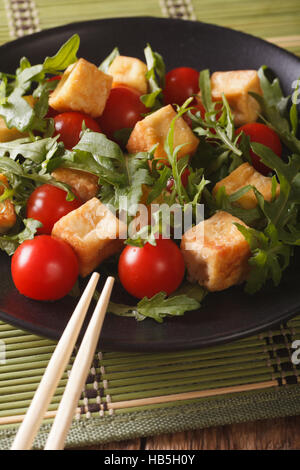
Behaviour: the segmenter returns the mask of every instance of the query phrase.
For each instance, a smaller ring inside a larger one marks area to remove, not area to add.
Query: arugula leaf
[[[189,98],[182,106],[183,107],[178,108],[176,116],[172,119],[164,146],[164,149],[167,155],[170,166],[172,171],[172,175],[174,179],[174,183],[171,202],[177,197],[179,202],[183,207],[186,202],[189,202],[189,198],[181,180],[181,175],[188,163],[189,157],[187,156],[183,158],[178,160],[178,153],[185,144],[179,145],[174,148],[174,141],[175,125],[177,120],[192,108],[187,107],[191,102],[193,98]]]
[[[33,66],[31,66],[29,62],[26,62],[26,65],[18,69],[16,75],[16,81],[15,86],[23,91],[23,93],[27,91],[30,87],[32,81],[39,81],[43,79],[44,75],[43,66],[40,64]],[[24,64],[24,57],[21,61],[21,63],[23,59]]]
[[[154,183],[152,186],[147,199],[146,204],[149,205],[165,191],[166,187],[168,181],[171,176],[171,169],[167,166],[163,166],[163,168],[157,169],[156,172],[156,178]],[[152,169],[153,171],[153,166]]]
[[[205,172],[205,176],[209,176],[210,180],[214,184],[225,177],[246,160],[250,161],[249,150],[249,142],[244,135],[236,135],[233,118],[229,104],[224,94],[222,94],[222,101],[214,102],[211,95],[210,71],[207,69],[200,72],[199,84],[201,92],[201,101],[206,111],[204,117],[199,110],[194,114],[190,112],[187,113],[191,120],[194,133],[199,137],[200,141],[197,151],[192,162],[193,167],[204,168]]]
[[[152,185],[153,179],[151,176],[148,162],[149,162],[150,153],[140,153],[134,156],[130,156],[126,159],[121,149],[115,142],[108,140],[104,134],[97,133],[87,130],[82,133],[80,141],[74,148],[72,152],[67,151],[64,155],[50,161],[50,165],[82,170],[98,175],[101,188],[99,196],[103,203],[113,205],[118,211],[121,197],[127,197],[128,215],[133,217],[136,213],[136,207],[143,195],[142,185]]]
[[[105,60],[100,64],[98,68],[103,72],[106,73],[108,72],[109,67],[112,63],[116,57],[120,55],[118,47],[115,47]]]
[[[282,273],[289,264],[292,253],[291,247],[290,247],[279,241],[277,228],[271,222],[263,233],[252,228],[247,228],[239,224],[235,224],[249,244],[252,252],[252,257],[248,260],[251,268],[246,282],[245,291],[251,295],[261,289],[268,279],[272,279],[275,286],[279,285],[282,275]]]
[[[289,97],[284,97],[277,77],[271,83],[268,79],[266,74],[268,70],[266,66],[262,66],[259,70],[258,73],[263,94],[263,97],[250,91],[249,94],[255,98],[261,106],[263,114],[263,118],[267,125],[268,125],[277,132],[281,139],[288,148],[294,152],[300,153],[300,141],[295,137],[296,119],[296,110],[293,106],[290,116],[292,119],[292,123],[287,116],[287,108]]]
[[[251,148],[267,166],[275,170],[280,184],[280,191],[279,196],[270,202],[265,200],[260,192],[253,186],[253,190],[256,196],[260,210],[264,214],[266,221],[266,225],[263,231],[259,231],[252,228],[246,227],[236,224],[238,228],[249,243],[252,253],[249,262],[251,268],[246,284],[246,291],[250,293],[254,293],[262,287],[268,279],[272,279],[274,284],[278,285],[282,277],[282,273],[289,264],[293,251],[293,245],[299,245],[300,239],[300,225],[298,221],[299,208],[300,204],[300,155],[292,155],[286,164],[274,154],[272,150],[258,143],[252,143]],[[276,181],[273,177],[273,196],[275,193],[275,185]]]
[[[194,298],[184,294],[167,297],[163,291],[150,298],[145,297],[135,306],[128,306],[121,304],[117,304],[110,302],[108,309],[109,312],[121,316],[127,316],[136,318],[136,320],[141,321],[146,318],[150,318],[162,324],[164,318],[168,316],[182,316],[187,311],[195,310],[200,307],[200,302]]]
[[[29,129],[33,121],[34,117],[34,111],[24,98],[22,97],[23,93],[23,88],[16,88],[10,95],[6,100],[6,102],[0,106],[0,116],[3,117],[8,128],[16,127],[19,131],[24,132]]]
[[[57,76],[57,72],[63,71],[70,65],[77,61],[77,53],[79,48],[80,42],[80,38],[78,34],[74,34],[66,43],[64,43],[55,55],[51,57],[46,57],[43,64],[43,71],[46,73],[50,73]]]
[[[53,128],[50,120],[46,118],[48,107],[48,93],[56,85],[46,81],[46,74],[50,73],[56,75],[78,59],[76,56],[80,41],[79,37],[76,33],[61,47],[55,56],[46,58],[43,64],[31,65],[27,58],[23,57],[14,77],[7,74],[1,74],[0,109],[0,116],[3,117],[8,128],[16,127],[20,132],[29,132],[38,131],[48,135],[52,134]],[[38,86],[33,95],[40,100],[32,107],[28,104],[24,98],[24,94],[30,91],[33,84]]]
[[[125,192],[127,200],[128,208],[128,216],[135,216],[137,212],[137,205],[141,200],[143,193],[143,185],[152,186],[153,180],[149,170],[148,158],[148,154],[141,153],[134,156],[129,157],[127,161],[128,181],[128,187]]]
[[[52,154],[58,149],[57,137],[52,138],[51,137],[43,139],[38,138],[33,142],[30,138],[23,138],[8,142],[0,143],[0,156],[4,156],[9,155],[12,160],[15,160],[20,155],[37,163],[40,163],[47,159],[49,152]]]
[[[7,77],[3,77],[2,79],[1,77],[0,88],[0,105],[2,105],[6,103],[7,99],[6,97],[7,93]]]
[[[162,90],[165,84],[165,65],[162,56],[158,53],[153,51],[150,45],[148,43],[147,46],[144,50],[148,71],[146,77],[148,81],[149,87],[149,93],[141,96],[140,98],[142,102],[147,108],[151,108],[151,111],[155,111],[163,106],[163,99]]]
[[[300,79],[298,79],[296,83],[296,86],[294,91],[292,95],[292,104],[290,108],[290,111],[289,116],[291,124],[292,129],[292,133],[295,137],[297,135],[298,127],[298,120],[299,122],[298,115],[298,111],[297,106],[298,98],[300,91]]]
[[[8,234],[0,236],[0,249],[6,252],[9,256],[13,255],[16,250],[20,244],[27,240],[33,239],[37,229],[43,225],[40,222],[33,219],[24,219],[23,221],[24,225],[24,229],[16,234],[10,235]]]
[[[199,86],[201,93],[201,100],[207,112],[212,113],[216,112],[215,111],[215,106],[212,100],[211,91],[210,73],[209,69],[205,69],[200,72],[199,77]]]
[[[114,142],[110,140],[103,134],[87,130],[82,133],[79,143],[74,147],[75,152],[77,149],[79,150],[93,154],[96,158],[96,159],[101,158],[113,159],[120,162],[124,170],[125,167],[125,162],[124,157],[122,151],[118,145]]]

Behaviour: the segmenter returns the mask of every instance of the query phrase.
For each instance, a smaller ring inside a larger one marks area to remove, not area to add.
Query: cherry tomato
[[[80,139],[80,134],[82,130],[82,125],[84,120],[86,127],[95,132],[102,132],[98,124],[94,119],[87,115],[83,113],[70,111],[59,114],[54,117],[54,124],[55,130],[54,135],[60,135],[59,141],[62,141],[67,149],[71,149],[77,144]]]
[[[242,126],[236,130],[236,134],[238,134],[242,131],[250,137],[250,142],[257,142],[262,144],[268,147],[279,157],[281,157],[282,151],[282,146],[279,138],[276,132],[270,128],[266,125],[261,123],[249,123]],[[254,168],[262,174],[266,175],[272,170],[262,163],[259,156],[250,149],[250,154],[252,162]]]
[[[176,290],[181,283],[183,279],[185,268],[183,257],[181,252],[177,245],[172,240],[166,239],[158,239],[155,246],[147,243],[142,247],[127,246],[121,254],[118,267],[119,275],[122,284],[127,291],[135,297],[140,298],[146,297],[150,298],[161,291],[165,292],[169,295]]]
[[[67,194],[64,190],[49,184],[45,184],[35,189],[29,198],[27,204],[26,212],[27,218],[32,218],[41,222],[44,225],[36,230],[38,234],[51,234],[53,226],[60,218],[81,206],[82,202],[77,198],[73,199],[73,201],[66,201]]]
[[[190,174],[190,170],[187,168],[186,167],[181,176],[181,181],[183,186],[186,187],[188,183],[188,178]],[[170,192],[171,192],[174,185],[174,178],[172,177],[171,176],[167,182],[166,189]]]
[[[76,255],[71,246],[62,240],[46,235],[42,235],[22,243],[17,249],[12,258],[11,268],[12,276],[15,285],[20,293],[30,298],[37,300],[56,300],[62,298],[71,290],[75,283],[78,276],[78,261]]]
[[[199,89],[199,72],[193,68],[187,67],[180,67],[174,69],[170,71],[166,74],[165,83],[165,87],[163,91],[164,99],[165,104],[173,104],[175,103],[181,106],[186,100],[188,98],[194,94],[198,93]]]
[[[103,113],[98,120],[100,126],[104,133],[108,138],[113,139],[116,131],[126,128],[133,128],[137,122],[143,118],[142,114],[145,114],[149,111],[140,100],[140,94],[137,90],[124,86],[117,86],[112,88]]]

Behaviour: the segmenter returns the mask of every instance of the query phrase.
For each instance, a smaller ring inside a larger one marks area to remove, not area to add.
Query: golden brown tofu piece
[[[107,99],[109,95],[112,83],[112,77],[102,72],[93,64],[82,58],[67,68],[57,86],[49,98],[49,105],[56,110],[60,112],[71,111],[77,111],[85,113],[93,117],[97,117],[101,115],[104,109]]]
[[[97,198],[93,198],[75,210],[60,219],[53,227],[52,235],[62,239],[71,245],[77,255],[79,262],[79,271],[81,276],[85,277],[90,273],[105,259],[118,252],[122,249],[127,230],[126,225],[113,215],[105,205],[100,202]]]
[[[21,133],[18,129],[14,128],[10,128],[10,130],[6,125],[5,121],[1,116],[0,119],[0,142],[8,142],[17,139],[21,138],[27,135],[26,133]],[[23,97],[28,103],[31,107],[33,107],[35,102],[35,100],[32,95],[27,95],[29,96],[23,96]]]
[[[99,189],[98,180],[97,176],[87,172],[80,170],[73,169],[60,167],[53,171],[52,175],[56,180],[69,185],[74,192],[78,195],[83,202],[86,202],[91,199],[97,195]]]
[[[248,163],[244,163],[237,168],[229,175],[216,184],[213,190],[213,195],[215,195],[220,187],[224,186],[228,195],[230,195],[247,185],[251,185],[257,188],[257,189],[263,196],[266,201],[271,201],[272,197],[272,178],[264,176],[253,168],[254,167]],[[235,204],[245,209],[251,209],[257,206],[257,200],[253,190],[250,190],[235,202]],[[276,192],[276,197],[278,197],[280,190],[280,185],[277,183]]]
[[[205,287],[210,291],[219,291],[244,281],[249,271],[248,260],[251,254],[249,245],[242,234],[234,224],[237,223],[246,226],[242,221],[226,212],[220,211],[210,218],[189,229],[183,236],[181,244],[181,249],[188,272],[190,281],[197,281],[200,285]]]
[[[6,200],[0,203],[0,235],[6,232],[14,226],[16,222],[16,215],[15,211],[14,206],[10,199],[6,199]],[[7,179],[5,175],[0,174],[0,195],[4,194],[5,188],[9,187]]]
[[[248,123],[256,121],[260,111],[260,107],[257,101],[247,93],[250,91],[260,95],[262,94],[259,78],[256,70],[235,70],[237,71],[214,72],[211,77],[211,87],[212,97],[214,101],[218,101],[222,99],[222,92],[225,95],[233,114],[235,125],[239,126]]]
[[[147,116],[142,120],[137,122],[130,136],[127,146],[127,150],[131,153],[145,152],[150,150],[156,143],[158,146],[155,151],[154,156],[156,159],[167,160],[167,155],[164,149],[165,140],[169,131],[172,120],[176,117],[176,113],[171,105],[168,105]],[[178,151],[178,160],[186,155],[192,155],[198,147],[199,141],[183,118],[179,117],[175,122],[174,131],[174,150],[177,145],[186,144]]]
[[[110,66],[107,73],[113,77],[113,86],[121,85],[125,85],[133,88],[137,90],[142,94],[146,94],[148,87],[148,83],[146,78],[147,68],[146,64],[140,60],[136,58],[123,56],[117,56],[113,61]]]

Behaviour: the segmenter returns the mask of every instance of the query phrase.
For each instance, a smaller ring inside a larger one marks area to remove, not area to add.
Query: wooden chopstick
[[[93,295],[100,276],[97,272],[93,274],[63,333],[59,342],[56,347],[47,367],[37,390],[36,391],[30,406],[20,427],[11,448],[13,450],[26,450],[31,448],[36,434],[40,426],[59,381],[65,370],[73,350]]]
[[[76,408],[90,368],[104,320],[114,281],[114,277],[109,277],[106,282],[94,312],[87,329],[72,367],[70,375],[62,399],[58,408],[56,417],[53,424],[46,443],[45,450],[63,450],[65,439],[74,415],[74,411]]]

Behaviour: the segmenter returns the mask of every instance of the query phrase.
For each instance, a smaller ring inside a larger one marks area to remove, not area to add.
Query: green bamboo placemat
[[[118,352],[100,352],[96,354],[76,412],[76,417],[68,436],[67,446],[74,447],[157,434],[259,419],[300,414],[300,366],[296,366],[291,359],[294,349],[290,346],[300,335],[300,317],[296,317],[276,330],[217,347],[181,352],[146,354]],[[0,366],[0,449],[6,449],[10,447],[17,428],[32,399],[47,364],[55,347],[55,343],[17,329],[0,321],[0,343],[5,345],[5,360]],[[49,407],[47,417],[35,442],[35,448],[42,448],[59,404],[72,362],[71,360]]]
[[[293,340],[300,339],[300,315],[273,331],[218,347],[177,353],[149,354],[101,352],[96,355],[84,390],[77,409],[76,418],[68,435],[67,446],[80,446],[158,434],[259,419],[300,414],[300,368],[291,361]],[[186,19],[196,19],[238,29],[267,39],[300,55],[300,4],[298,0],[255,0],[251,2],[247,0],[149,0],[142,2],[130,0],[62,0],[0,0],[0,44],[17,37],[44,29],[75,21],[118,16],[167,16]],[[55,346],[54,342],[30,334],[0,322],[0,449],[6,449],[10,447],[18,425],[28,407]],[[48,415],[35,442],[35,448],[42,448],[63,392],[72,360],[62,379],[49,408]],[[1,360],[1,347],[5,349],[5,360]]]

